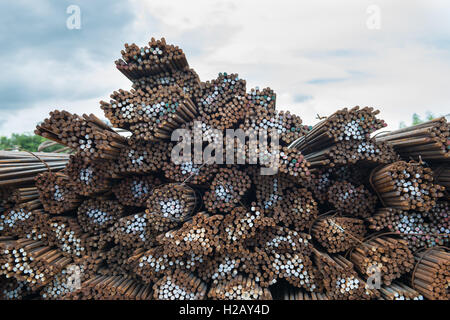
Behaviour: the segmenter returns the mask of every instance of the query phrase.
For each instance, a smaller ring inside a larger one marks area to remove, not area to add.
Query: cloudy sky
[[[247,88],[271,86],[277,93],[277,108],[292,111],[301,116],[306,124],[314,124],[316,115],[327,115],[342,107],[371,106],[381,109],[381,115],[393,128],[397,128],[400,121],[409,122],[414,111],[423,117],[427,111],[437,115],[450,114],[450,2],[445,0],[376,1],[356,0],[351,1],[243,0],[152,0],[84,1],[78,0],[0,1],[0,135],[8,135],[14,132],[29,132],[54,109],[64,109],[78,113],[94,113],[103,117],[98,101],[107,100],[110,93],[119,88],[129,89],[131,83],[115,69],[114,61],[119,58],[124,42],[145,45],[151,37],[165,37],[167,41],[183,48],[190,64],[204,81],[216,77],[218,72],[239,73],[240,77],[247,80]],[[80,29],[68,29],[66,21],[72,15],[66,9],[73,4],[80,8]]]

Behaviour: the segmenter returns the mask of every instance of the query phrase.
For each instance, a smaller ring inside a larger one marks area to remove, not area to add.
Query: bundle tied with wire
[[[311,229],[314,239],[319,242],[321,246],[325,248],[328,253],[334,253],[346,251],[363,240],[366,233],[366,230],[364,224],[364,220],[355,218],[334,216],[329,215],[320,217],[314,222]]]
[[[125,44],[125,50],[121,50],[122,59],[116,60],[116,68],[125,75],[128,79],[132,80],[162,74],[166,72],[172,73],[178,70],[183,70],[189,67],[183,50],[177,46],[167,44],[164,37],[158,40],[152,37],[148,44],[148,46],[140,47],[135,44]]]
[[[407,241],[401,239],[397,239],[390,236],[376,236],[364,241],[350,252],[349,258],[355,266],[358,271],[367,278],[371,276],[375,273],[380,273],[382,282],[387,285],[391,284],[393,280],[397,279],[413,269],[413,264],[414,260],[412,252],[408,247]]]
[[[376,290],[370,290],[356,272],[352,263],[341,255],[337,255],[331,256],[314,248],[314,260],[317,267],[323,278],[323,284],[329,299],[338,300],[368,300],[378,293]]]
[[[7,198],[16,187],[32,187],[36,176],[40,173],[48,171],[52,171],[56,172],[64,169],[69,159],[69,155],[64,153],[31,152],[29,151],[8,151],[0,150],[0,205],[4,205],[12,200]]]
[[[83,231],[76,218],[63,216],[56,217],[53,217],[48,221],[49,227],[48,237],[50,245],[58,247],[64,255],[70,258],[75,258],[83,256],[90,253],[86,244],[86,240],[90,235]]]
[[[370,139],[370,134],[388,125],[382,120],[375,118],[379,111],[369,107],[360,108],[359,105],[351,109],[345,108],[337,111],[317,124],[302,137],[293,142],[290,147],[300,150],[305,156],[310,157],[315,153],[322,152],[336,143],[343,141],[366,141]]]
[[[128,206],[145,207],[147,201],[154,187],[160,184],[161,182],[159,178],[150,174],[145,176],[131,176],[123,179],[119,181],[115,187],[113,188],[113,192],[121,204]]]
[[[252,179],[255,190],[256,198],[256,202],[258,206],[265,210],[271,209],[284,199],[285,194],[290,190],[294,188],[295,183],[290,179],[283,174],[271,175],[261,175],[255,171],[252,176]]]
[[[166,248],[166,255],[174,257],[183,255],[187,253],[192,253],[199,256],[205,256],[210,255],[219,244],[219,236],[220,226],[224,217],[220,215],[210,215],[204,212],[199,212],[192,217],[192,220],[185,222],[181,228],[175,230],[171,230],[163,234],[157,235],[157,241]]]
[[[159,280],[153,285],[153,298],[160,300],[203,300],[207,294],[207,288],[206,284],[192,274],[180,270],[176,270],[167,274]]]
[[[374,212],[377,201],[377,197],[371,194],[363,185],[357,186],[345,181],[338,181],[329,187],[327,194],[329,203],[337,210],[356,217],[369,217]]]
[[[103,109],[107,108],[118,109],[116,113],[112,114],[108,112],[105,114],[112,123],[121,128],[131,131],[136,139],[140,140],[151,141],[170,140],[172,132],[180,127],[181,125],[194,119],[198,113],[196,105],[192,101],[189,95],[185,94],[179,86],[176,85],[172,86],[160,86],[156,88],[141,88],[136,91],[129,92],[125,91],[117,95],[113,95],[114,99],[111,104],[101,101]],[[126,106],[119,107],[119,104]]]
[[[86,162],[100,160],[116,159],[120,152],[121,148],[125,147],[126,139],[117,133],[108,125],[93,114],[80,116],[64,111],[55,110],[50,113],[50,118],[46,119],[36,127],[35,134],[54,141],[75,150]]]
[[[170,143],[162,141],[156,143],[149,141],[142,141],[132,138],[128,140],[128,146],[122,149],[117,160],[114,164],[114,170],[118,175],[129,174],[147,174],[156,172],[162,169],[165,164],[169,161],[170,154],[172,146]]]
[[[172,161],[165,162],[163,170],[165,177],[170,180],[182,183],[186,182],[190,184],[203,186],[207,186],[217,173],[218,171],[218,166],[215,164],[197,164],[191,161],[184,161],[178,164]]]
[[[273,210],[273,219],[277,222],[282,224],[297,231],[305,230],[318,216],[318,206],[311,193],[306,189],[297,187],[286,193],[283,197],[283,199],[276,204]]]
[[[124,211],[123,207],[117,200],[95,199],[88,199],[83,202],[78,209],[77,213],[77,217],[78,221],[84,232],[89,233],[95,234],[107,229],[108,227],[112,225],[123,215]]]
[[[71,183],[72,188],[77,194],[85,196],[92,196],[97,194],[106,192],[110,189],[112,184],[110,179],[108,179],[109,173],[108,175],[107,169],[102,162],[86,162],[80,154],[70,155],[70,159],[65,169],[65,172]]]
[[[375,140],[379,141],[386,142],[392,145],[395,149],[404,159],[425,160],[433,162],[446,162],[450,161],[450,127],[445,117],[440,117],[420,124],[378,135]]]
[[[147,201],[147,209],[151,212],[156,212],[164,218],[168,218],[178,222],[183,222],[191,216],[196,206],[197,200],[195,191],[190,187],[184,184],[171,183],[155,187],[153,190]]]
[[[209,190],[204,194],[203,199],[206,209],[214,213],[218,211],[221,212],[230,212],[239,202],[249,189],[251,185],[250,177],[244,172],[234,167],[229,168],[221,168],[212,181]]]
[[[211,115],[222,112],[225,105],[235,97],[244,97],[246,89],[246,81],[239,78],[238,74],[229,74],[225,73],[220,73],[216,79],[202,83],[201,90],[202,88],[202,94],[197,101],[199,113],[208,125],[212,125],[211,120]],[[223,114],[226,118],[230,115]]]
[[[448,253],[448,248],[434,248],[421,252],[417,252],[414,256],[415,266],[410,278],[412,288],[419,292],[428,299],[433,300],[449,300],[450,298],[449,288],[450,280],[450,253]]]
[[[407,240],[409,248],[413,251],[429,247],[442,246],[449,242],[450,235],[448,225],[442,224],[445,219],[436,217],[437,220],[433,220],[434,215],[447,215],[447,211],[440,212],[440,209],[435,207],[431,212],[408,212],[391,208],[380,208],[376,210],[375,214],[367,219],[370,230],[379,231],[385,230],[397,234],[403,239]]]
[[[275,221],[271,218],[266,216],[263,210],[256,206],[256,203],[252,203],[250,209],[241,206],[233,208],[231,212],[224,217],[220,227],[220,231],[219,235],[220,239],[220,245],[216,248],[218,252],[236,254],[243,251],[246,246],[246,241],[256,236],[264,227],[275,226]]]
[[[82,201],[81,197],[76,193],[68,176],[63,173],[45,172],[38,175],[35,183],[39,193],[39,198],[46,212],[53,214],[59,214],[70,211],[75,210]]]
[[[416,162],[398,161],[375,169],[371,174],[371,183],[385,206],[403,210],[409,210],[426,211],[431,209],[436,203],[437,198],[442,197],[445,188],[437,184],[433,183],[433,175],[431,169]]]
[[[267,288],[261,288],[254,280],[247,278],[242,275],[239,275],[230,280],[220,282],[212,286],[208,293],[208,298],[215,300],[272,300],[272,296],[270,292]]]
[[[38,225],[43,225],[47,222],[48,216],[43,209],[36,209],[32,210],[25,208],[19,208],[15,207],[0,214],[0,230],[3,235],[12,235],[20,237],[25,238],[28,232],[34,227]]]
[[[142,252],[134,252],[128,261],[133,265],[133,269],[136,274],[141,277],[142,280],[147,283],[154,283],[156,282],[167,273],[176,270],[182,270],[186,272],[191,272],[196,270],[199,266],[205,262],[202,256],[198,256],[192,253],[188,253],[182,256],[173,257],[169,256],[165,253],[165,248],[161,246],[157,246],[149,249],[149,250]],[[210,279],[206,279],[207,282]]]

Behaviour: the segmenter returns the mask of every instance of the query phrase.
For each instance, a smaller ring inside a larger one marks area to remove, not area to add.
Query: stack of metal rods
[[[198,113],[197,108],[187,93],[186,95],[178,85],[173,86],[161,86],[154,88],[146,87],[130,92],[122,90],[118,93],[110,96],[114,99],[109,103],[101,101],[102,109],[108,110],[105,114],[114,126],[129,130],[134,134],[136,139],[148,141],[170,140],[172,131],[180,127],[180,125],[193,120]]]
[[[309,188],[312,192],[314,196],[318,203],[323,204],[327,202],[328,198],[328,188],[337,180],[335,180],[331,169],[320,169],[312,175],[311,179],[308,185]]]
[[[89,279],[81,283],[81,288],[70,293],[66,294],[65,298],[72,300],[150,300],[152,296],[152,290],[150,285],[145,285],[138,281],[127,276],[117,275],[98,275]]]
[[[202,114],[200,119],[198,117],[197,120],[201,120],[211,128],[221,130],[233,128],[235,127],[244,120],[246,116],[248,111],[252,106],[250,102],[245,97],[241,96],[234,96],[231,100],[223,104],[219,104],[215,107],[215,111],[210,113],[206,115]]]
[[[13,235],[21,237],[26,237],[26,235],[30,230],[33,227],[38,224],[43,224],[49,216],[41,209],[35,209],[19,208],[15,207],[0,215],[0,230],[3,235]]]
[[[205,115],[197,116],[193,121],[191,121],[184,124],[179,128],[189,130],[194,133],[201,134],[201,138],[203,143],[210,142],[208,143],[220,142],[225,132],[211,126],[207,121]],[[194,138],[192,135],[190,139]]]
[[[206,186],[214,177],[218,171],[218,166],[215,164],[207,165],[196,164],[191,161],[186,161],[179,164],[176,164],[172,162],[166,162],[163,169],[165,177],[170,180],[183,183],[184,182],[194,185]]]
[[[84,232],[88,233],[95,234],[99,233],[115,223],[124,213],[124,209],[122,205],[116,200],[93,199],[89,199],[84,201],[78,208],[77,213],[77,219]]]
[[[220,227],[219,235],[220,239],[220,246],[216,246],[216,251],[223,253],[238,254],[243,251],[246,246],[245,242],[249,239],[254,238],[263,227],[275,226],[275,220],[265,216],[264,211],[257,207],[256,203],[252,203],[250,209],[250,210],[242,206],[233,208],[231,212],[224,217]]]
[[[171,183],[155,187],[153,190],[147,201],[147,209],[151,212],[156,212],[162,217],[171,219],[178,222],[182,222],[190,218],[196,206],[197,198],[195,191],[190,187],[184,184]]]
[[[204,204],[206,209],[211,212],[230,212],[232,208],[239,205],[239,202],[247,192],[252,184],[249,176],[245,172],[240,170],[233,166],[230,168],[221,168],[212,181],[209,190],[205,194],[203,198]]]
[[[75,192],[72,184],[69,178],[66,174],[58,172],[57,173],[51,172],[45,172],[38,175],[36,178],[35,184],[39,192],[39,198],[46,212],[53,214],[60,214],[66,212],[75,210],[82,201],[82,198]]]
[[[32,293],[30,287],[28,286],[26,281],[19,281],[14,278],[0,277],[0,300],[20,300],[24,299]]]
[[[406,159],[424,160],[428,160],[432,162],[446,162],[450,161],[450,127],[445,117],[441,117],[417,125],[381,134],[376,137],[376,140],[390,143],[400,155]]]
[[[39,195],[38,189],[34,186],[32,187],[28,187],[16,188],[12,193],[11,199],[16,205],[17,206],[25,206],[32,209],[36,208],[40,206]]]
[[[159,179],[152,175],[147,175],[145,176],[132,176],[121,180],[117,183],[113,189],[113,192],[121,204],[128,206],[145,207],[149,196],[151,195],[153,188],[161,183]]]
[[[176,85],[183,89],[184,93],[190,95],[194,102],[201,94],[201,83],[198,75],[194,69],[184,69],[182,70],[176,70],[169,72],[163,72],[156,75],[140,78],[133,80],[133,89],[138,90],[139,88],[143,88],[147,87],[153,88],[161,86],[171,86]]]
[[[244,130],[254,130],[257,132],[260,130],[267,130],[269,133],[271,129],[276,130],[280,138],[280,144],[286,146],[304,136],[307,130],[303,124],[302,126],[302,119],[298,116],[287,111],[282,111],[268,110],[258,106],[250,106],[247,117],[246,117],[244,122],[239,127]]]
[[[14,202],[12,198],[12,195],[14,191],[14,188],[9,186],[4,186],[6,187],[0,187],[0,212],[8,209],[14,206]]]
[[[364,282],[355,271],[353,265],[350,261],[339,255],[331,256],[314,248],[313,250],[315,263],[317,266],[323,278],[323,284],[329,299],[334,300],[361,300],[370,299],[377,295],[377,292],[373,290],[366,290]]]
[[[125,174],[146,174],[156,172],[162,169],[162,168],[169,160],[172,145],[162,141],[157,143],[151,142],[138,141],[134,139],[130,139],[128,142],[128,146],[122,149],[118,159],[114,162],[115,172],[120,175]]]
[[[151,235],[157,235],[166,232],[179,226],[181,224],[178,221],[173,219],[164,217],[158,212],[151,212],[147,209],[146,208],[145,215],[145,216],[148,222],[147,227]]]
[[[267,210],[271,209],[281,201],[283,200],[284,196],[288,191],[293,189],[295,185],[293,181],[282,174],[272,175],[260,175],[257,171],[252,174],[252,181],[255,188],[256,200],[257,205],[261,207],[262,209]]]
[[[270,283],[274,283],[279,279],[283,278],[290,284],[296,287],[302,287],[311,292],[322,291],[322,285],[318,271],[313,265],[311,258],[312,252],[311,236],[307,234],[297,232],[290,229],[279,227],[270,227],[265,230],[265,236],[259,236],[257,248],[261,248],[267,256],[262,265],[263,274],[269,275]]]
[[[312,190],[314,196],[317,201],[322,204],[326,203],[328,199],[328,191],[329,187],[337,181],[344,181],[352,183],[354,185],[366,184],[366,180],[368,181],[369,172],[365,167],[347,166],[341,166],[329,168],[324,168],[316,170],[317,171],[313,173],[311,181],[307,184],[308,188]]]
[[[219,282],[230,281],[238,275],[239,272],[240,260],[241,262],[239,253],[217,253],[208,259],[201,259],[205,261],[197,266],[196,271],[199,276],[203,281],[208,282],[212,281],[213,284],[218,284]]]
[[[71,264],[64,268],[60,271],[53,277],[51,281],[42,288],[39,293],[41,298],[47,300],[59,300],[64,298],[64,296],[78,289],[78,286],[81,286],[82,281],[86,280],[85,264],[78,262],[75,264]]]
[[[258,108],[261,108],[270,112],[274,112],[276,108],[276,93],[272,89],[268,87],[261,90],[257,87],[251,89],[246,95],[247,100],[253,105]]]
[[[137,249],[130,247],[126,247],[119,244],[108,249],[107,248],[105,256],[107,269],[103,272],[100,273],[104,274],[109,275],[109,274],[130,276],[134,278],[135,277],[132,272],[132,268],[133,266],[128,263],[129,257],[137,250],[143,251],[146,249],[142,248]]]
[[[360,163],[368,165],[379,164],[385,164],[390,163],[398,159],[398,156],[389,144],[382,142],[375,142],[371,140],[357,142],[353,141],[343,141],[314,153],[305,154],[305,159],[309,162],[311,167],[340,166],[351,164]]]
[[[149,41],[148,46],[140,47],[133,43],[134,44],[129,45],[125,42],[125,50],[121,50],[122,59],[115,61],[117,69],[129,79],[132,80],[138,79],[143,77],[147,77],[166,72],[173,72],[177,70],[183,70],[188,68],[189,66],[184,53],[178,46],[168,45],[164,37],[159,40],[153,38]]]
[[[447,159],[442,147],[448,144],[448,125],[442,118],[404,131],[369,137],[386,124],[376,116],[380,113],[369,107],[340,110],[314,126],[304,125],[298,115],[276,109],[276,95],[271,88],[246,90],[246,81],[233,74],[222,73],[211,81],[201,82],[195,71],[189,68],[183,51],[160,40],[152,39],[147,47],[127,45],[117,66],[132,82],[132,89],[114,91],[108,101],[99,103],[113,128],[92,115],[79,115],[56,110],[36,128],[36,133],[54,141],[43,144],[42,148],[58,143],[72,150],[73,155],[50,153],[0,152],[0,290],[0,297],[38,299],[258,299],[284,298],[310,300],[341,299],[448,299],[449,257],[440,247],[447,249],[450,237],[448,194],[444,196],[444,187],[448,186]],[[197,149],[177,148],[184,139],[201,143],[203,163],[198,163]],[[228,161],[229,151],[234,151],[234,164],[216,164],[206,160],[208,154]],[[232,142],[223,138],[226,129],[244,129],[245,141],[236,130]],[[178,129],[190,129],[189,140],[183,135],[172,141],[172,133]],[[373,281],[378,270],[382,281],[378,290],[366,285]],[[279,134],[279,143],[269,134],[275,130]],[[177,151],[182,161],[171,161]]]
[[[50,245],[58,247],[65,256],[75,259],[90,253],[89,247],[86,245],[87,239],[90,235],[84,232],[83,231],[76,218],[63,216],[56,217],[52,217],[48,222],[49,226],[48,236]]]
[[[246,81],[239,78],[238,74],[219,73],[218,77],[216,79],[202,83],[202,96],[197,100],[199,113],[206,124],[211,125],[210,120],[211,120],[210,116],[221,110],[218,108],[224,108],[227,103],[231,101],[235,97],[244,97],[246,89]]]
[[[195,271],[199,265],[205,262],[202,256],[198,256],[194,254],[188,254],[177,257],[171,257],[166,254],[163,246],[156,246],[144,252],[140,251],[134,252],[129,259],[129,263],[134,263],[134,272],[141,277],[142,280],[147,283],[155,283],[168,272],[171,272],[177,270],[182,270],[186,272]],[[209,279],[205,280],[209,282]]]
[[[442,201],[438,201],[434,207],[424,215],[430,220],[430,224],[437,229],[440,234],[447,234],[446,241],[448,242],[450,235],[450,203]]]
[[[36,127],[35,134],[59,143],[77,151],[80,155],[88,161],[107,159],[117,159],[121,148],[125,147],[126,139],[117,133],[109,126],[93,114],[80,116],[64,111],[56,110],[50,113],[50,118],[45,119],[41,124]]]
[[[111,181],[108,177],[107,170],[102,162],[86,162],[83,157],[78,154],[71,156],[68,164],[65,169],[65,173],[71,182],[72,188],[77,194],[85,196],[91,196],[108,191],[111,187]]]
[[[161,300],[201,300],[205,298],[207,294],[207,285],[200,280],[202,279],[196,278],[193,274],[178,270],[167,274],[159,280],[153,285],[153,298]]]
[[[428,211],[435,205],[437,198],[442,197],[445,188],[439,185],[433,183],[433,175],[431,169],[414,162],[398,161],[374,170],[371,175],[371,183],[385,206],[403,210],[409,210]]]
[[[279,172],[285,174],[289,175],[299,180],[303,180],[308,181],[311,175],[310,164],[303,155],[299,151],[290,149],[283,147],[279,153]]]
[[[285,291],[284,291],[282,296],[282,300],[332,300],[328,297],[328,293],[323,293],[307,292],[303,290],[289,288]]]
[[[317,270],[311,259],[307,254],[299,252],[295,253],[277,253],[274,249],[270,252],[267,252],[267,256],[264,259],[264,263],[262,263],[262,268],[263,274],[268,274],[270,279],[269,284],[274,284],[280,279],[285,279],[290,284],[296,287],[302,287],[311,292],[318,291],[320,284],[316,283],[319,279]],[[261,286],[265,284],[261,282]]]
[[[242,275],[239,275],[230,280],[222,281],[213,285],[210,289],[208,293],[208,298],[215,300],[272,300],[272,296],[270,292],[267,288],[261,288],[254,280],[247,278]]]
[[[276,222],[297,231],[301,231],[307,229],[310,224],[316,219],[319,213],[317,203],[314,199],[311,192],[304,188],[294,188],[294,189],[286,193],[281,201],[276,204],[273,210],[273,217]]]
[[[357,106],[349,110],[346,108],[339,110],[314,126],[305,136],[301,137],[291,144],[290,147],[300,150],[303,154],[308,155],[324,150],[338,142],[345,141],[365,141],[369,139],[371,133],[386,126],[385,121],[375,118],[379,111],[368,107],[360,108]]]
[[[400,240],[387,236],[379,236],[372,239],[368,240],[354,248],[350,253],[349,258],[353,263],[358,271],[367,278],[376,272],[380,272],[382,284],[389,285],[396,279],[409,272],[413,269],[414,258],[412,253],[408,246],[407,241],[400,239]]]
[[[403,212],[403,211],[391,208],[379,208],[372,217],[367,218],[370,230],[379,231],[386,231],[396,233],[402,238],[408,241],[408,246],[412,251],[416,251],[420,249],[425,248],[444,245],[449,242],[450,236],[449,226],[441,225],[441,218],[437,218],[434,223],[430,218],[430,213],[412,212]],[[441,214],[437,208],[436,213],[437,215]],[[445,211],[441,213],[446,215],[448,211]]]
[[[284,279],[293,286],[302,287],[312,292],[321,290],[321,285],[317,270],[310,259],[311,251],[310,241],[311,237],[308,235],[284,228],[272,225],[260,230],[257,234],[255,238],[247,240],[246,245],[240,252],[245,253],[241,255],[240,271],[247,275],[262,287],[266,288],[276,283],[280,279]]]
[[[211,216],[204,212],[199,212],[190,220],[184,223],[182,227],[176,230],[171,230],[163,234],[157,236],[158,242],[165,247],[165,253],[169,256],[174,257],[184,255],[188,253],[192,253],[199,256],[206,256],[212,253],[218,245],[219,241],[218,237],[221,223],[223,219],[223,215],[215,215]]]
[[[420,293],[403,283],[398,281],[394,281],[391,285],[387,286],[385,285],[381,286],[379,290],[381,294],[380,300],[424,300],[424,297]]]
[[[59,171],[64,169],[69,159],[69,154],[35,152],[31,155],[29,152],[17,151],[6,151],[0,150],[0,187],[3,188],[7,186],[14,186],[28,184],[32,184],[36,175],[46,171]]]
[[[148,213],[140,212],[124,217],[119,218],[110,229],[110,233],[113,238],[115,243],[125,247],[130,247],[134,248],[141,247],[145,247],[153,245],[155,241],[153,241],[152,236],[156,233],[153,233],[153,228],[152,221],[148,217]]]
[[[366,231],[363,220],[355,218],[345,217],[324,216],[315,221],[311,229],[313,238],[325,248],[328,253],[336,253],[346,251],[359,243],[364,238]]]
[[[415,254],[416,265],[411,276],[411,282],[412,288],[420,293],[429,300],[449,300],[450,298],[449,288],[450,278],[450,253],[439,249],[432,249],[427,251]]]
[[[450,200],[450,166],[437,166],[432,168],[433,171],[434,181],[438,184],[442,186],[446,189],[445,195],[448,200]]]
[[[55,274],[72,262],[70,258],[64,256],[60,250],[47,246],[41,241],[37,241],[25,239],[19,239],[17,240],[0,240],[1,255],[0,259],[2,263],[0,273],[15,278],[20,281],[26,281],[27,284],[33,291],[49,282]]]
[[[374,212],[377,201],[376,196],[372,195],[363,185],[357,186],[345,181],[340,182],[336,182],[330,186],[327,193],[328,195],[328,201],[336,210],[357,217],[369,217]]]

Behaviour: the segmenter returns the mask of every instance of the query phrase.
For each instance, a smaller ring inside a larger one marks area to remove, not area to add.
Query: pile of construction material
[[[387,299],[387,300],[449,299],[450,127],[444,117],[398,131],[376,132],[387,124],[379,118],[379,111],[371,107],[341,109],[312,126],[304,125],[299,115],[277,109],[275,92],[270,88],[246,88],[246,82],[236,74],[220,73],[216,79],[202,82],[180,48],[152,38],[146,47],[126,44],[116,68],[132,82],[131,90],[115,90],[100,106],[108,121],[102,120],[93,114],[76,115],[63,110],[53,110],[34,132],[59,145],[70,153],[0,152],[0,299],[294,299],[294,300]],[[190,141],[215,159],[244,154],[243,161],[220,163],[205,160],[194,151],[189,157]],[[244,141],[220,139],[226,129],[241,129],[248,134]],[[267,146],[254,145],[252,138],[267,130]],[[267,170],[269,157],[278,164],[268,175]],[[183,138],[171,139],[177,129],[185,129]],[[181,140],[189,149],[178,149]]]

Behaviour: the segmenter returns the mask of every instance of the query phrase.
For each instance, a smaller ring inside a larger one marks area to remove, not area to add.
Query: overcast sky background
[[[60,0],[4,1],[0,3],[0,135],[9,135],[14,132],[29,132],[54,109],[64,109],[77,113],[94,113],[103,117],[98,101],[108,99],[110,93],[118,88],[129,89],[131,84],[115,67],[114,61],[119,58],[124,42],[146,45],[151,37],[165,37],[167,41],[183,48],[190,64],[204,81],[215,78],[218,72],[239,73],[240,77],[247,80],[247,88],[269,86],[277,92],[277,108],[294,112],[302,117],[305,124],[314,124],[316,115],[327,116],[339,108],[369,105],[381,110],[380,116],[396,129],[401,121],[410,122],[414,111],[423,117],[428,110],[436,115],[450,114],[450,1],[442,0],[376,1],[356,0],[352,1],[242,0],[179,0],[64,1]],[[71,30],[66,27],[66,8],[71,5],[78,5],[81,10],[81,30]],[[380,29],[371,29],[366,24],[374,19],[373,5],[380,10]]]

